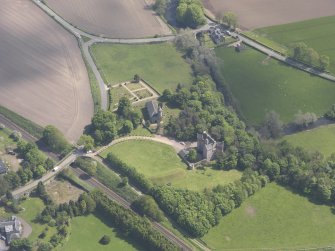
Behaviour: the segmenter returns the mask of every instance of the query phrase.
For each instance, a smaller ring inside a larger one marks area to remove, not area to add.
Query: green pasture
[[[322,153],[325,157],[329,157],[333,153],[335,153],[335,125],[327,125],[329,126],[324,126],[310,130],[305,131],[290,135],[284,137],[284,139],[291,143],[291,144],[295,146],[299,146],[309,151],[318,151]]]
[[[115,84],[127,81],[132,80],[135,74],[137,74],[146,81],[159,92],[163,92],[164,89],[170,89],[174,91],[178,84],[178,82],[189,86],[192,82],[192,72],[190,67],[184,60],[181,55],[171,43],[162,43],[160,44],[130,45],[112,44],[97,44],[93,45],[91,50],[99,69],[108,83]]]
[[[309,202],[307,198],[303,197],[272,183],[245,201],[242,206],[223,218],[219,225],[210,230],[208,234],[202,238],[213,250],[237,249],[250,250],[283,250],[286,248],[304,250],[304,249],[330,246],[335,247],[335,217],[331,207],[323,205],[317,205]]]
[[[97,250],[102,251],[113,250],[118,251],[116,250],[129,251],[142,250],[132,242],[120,236],[115,230],[115,229],[108,225],[108,220],[104,220],[100,217],[91,214],[87,216],[82,216],[73,218],[71,222],[71,234],[69,240],[65,244],[65,245],[57,249],[57,251],[88,251]],[[108,245],[101,245],[99,242],[103,235],[107,235],[112,239]]]
[[[37,237],[43,232],[46,227],[49,229],[46,233],[46,237],[41,241],[48,241],[52,235],[56,234],[56,228],[47,226],[47,224],[41,224],[36,222],[35,220],[37,215],[41,212],[42,212],[45,206],[41,199],[37,198],[28,198],[19,205],[24,209],[17,215],[22,218],[30,225],[32,229],[32,233],[29,237],[30,240],[34,242],[40,239]]]
[[[264,118],[266,112],[273,110],[280,114],[281,119],[286,123],[292,121],[296,113],[300,110],[303,112],[313,112],[320,116],[324,114],[334,102],[335,92],[335,83],[317,77],[288,66],[276,60],[269,58],[265,55],[255,50],[248,47],[244,50],[238,53],[232,48],[217,47],[215,51],[220,60],[220,66],[227,84],[236,100],[237,104],[249,125],[258,125]]]
[[[320,54],[329,56],[331,60],[331,64],[330,71],[335,73],[335,46],[334,48],[335,40],[335,16],[331,16],[329,17],[325,17],[298,22],[275,26],[268,27],[260,29],[253,31],[262,36],[289,47],[294,43],[299,42],[304,42],[310,47],[314,49],[320,53]]]
[[[143,140],[132,140],[117,144],[109,148],[100,155],[105,158],[109,152],[113,152],[117,156],[124,162],[133,167],[157,184],[170,184],[179,188],[185,188],[198,191],[220,184],[226,184],[241,178],[241,173],[235,170],[229,171],[219,171],[210,169],[202,170],[187,170],[187,167],[177,155],[175,151],[171,146],[156,142]]]

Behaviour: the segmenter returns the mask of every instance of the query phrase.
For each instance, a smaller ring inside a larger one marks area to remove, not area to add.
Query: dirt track
[[[113,38],[133,38],[153,36],[157,34],[162,35],[166,35],[171,34],[171,32],[165,23],[155,15],[153,11],[149,10],[144,0],[84,0],[46,0],[45,3],[58,14],[64,18],[64,19],[87,32]]]
[[[86,69],[75,38],[55,22],[29,0],[2,0],[0,12],[0,104],[41,125],[53,124],[65,133],[66,137],[72,141],[76,140],[82,133],[84,126],[88,124],[93,113],[93,107]]]
[[[213,13],[231,11],[237,14],[240,26],[251,29],[275,25],[299,21],[326,16],[335,15],[335,0],[202,0],[206,8],[210,10]]]

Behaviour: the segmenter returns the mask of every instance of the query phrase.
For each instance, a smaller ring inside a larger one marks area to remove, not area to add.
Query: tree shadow
[[[94,212],[93,215],[103,224],[111,228],[113,228],[116,234],[116,238],[117,237],[125,241],[137,250],[142,251],[146,251],[147,249],[137,241],[132,239],[126,234],[122,232],[116,228],[116,225],[109,216],[101,212]]]

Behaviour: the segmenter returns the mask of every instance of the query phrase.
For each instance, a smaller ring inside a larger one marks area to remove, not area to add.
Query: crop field
[[[230,11],[236,14],[238,18],[238,23],[243,27],[250,29],[294,22],[326,16],[335,15],[335,4],[333,0],[320,0],[316,1],[312,0],[279,0],[281,1],[273,0],[252,0],[254,1],[246,0],[202,0],[206,8],[214,14],[222,13]]]
[[[123,45],[117,44],[113,45],[107,44],[97,44],[93,45],[91,50],[100,71],[108,83],[115,84],[127,81],[132,80],[135,74],[137,74],[155,89],[159,92],[163,92],[164,89],[170,89],[174,91],[179,82],[186,85],[191,85],[192,81],[192,72],[190,67],[184,60],[181,55],[171,43],[164,43],[162,44],[138,45]]]
[[[167,25],[146,5],[145,0],[130,0],[126,1],[114,0],[87,0],[83,1],[79,0],[45,0],[46,4],[57,13],[70,23],[89,33],[115,38],[127,38],[148,37],[158,35],[166,35],[171,34],[171,32]]]
[[[309,151],[318,151],[322,153],[325,157],[329,157],[333,153],[335,153],[335,147],[334,149],[335,141],[335,125],[327,125],[329,126],[324,126],[310,130],[301,132],[291,135],[286,136],[283,138],[295,146],[300,146]]]
[[[144,250],[137,246],[132,242],[121,237],[120,238],[120,234],[115,231],[115,229],[106,224],[106,220],[103,220],[96,216],[91,214],[87,216],[82,216],[73,218],[71,222],[71,234],[69,239],[64,246],[58,248],[57,251],[88,251],[97,250],[101,251],[114,250],[133,251],[140,250],[138,251]],[[108,235],[111,239],[111,243],[107,245],[103,245],[98,242],[104,235]]]
[[[2,0],[0,11],[0,56],[0,104],[28,119],[42,126],[52,124],[61,130],[70,141],[74,141],[78,139],[84,128],[90,121],[93,111],[93,105],[87,73],[76,39],[66,31],[29,0]]]
[[[331,207],[323,205],[317,205],[309,202],[307,198],[295,194],[284,188],[272,183],[245,201],[242,206],[223,218],[219,225],[210,230],[208,234],[202,239],[214,250],[236,249],[253,250],[284,250],[284,248],[292,248],[292,250],[300,248],[310,248],[331,246],[334,247],[335,218]]]
[[[204,170],[187,170],[187,167],[177,155],[174,149],[167,145],[158,142],[134,140],[120,143],[109,148],[101,154],[102,157],[106,157],[108,153],[112,151],[115,154],[123,161],[136,169],[157,184],[170,184],[179,188],[185,188],[198,191],[220,184],[226,184],[241,178],[241,173],[235,170],[229,171],[218,171],[210,169]]]
[[[264,118],[267,111],[273,110],[280,114],[281,120],[286,123],[292,121],[296,113],[300,110],[303,112],[314,112],[317,116],[322,116],[334,102],[335,90],[335,84],[331,82],[295,69],[275,60],[269,58],[265,55],[248,47],[240,53],[236,53],[233,49],[220,47],[216,49],[216,54],[221,60],[222,71],[226,81],[233,95],[236,99],[238,105],[246,120],[249,125],[255,125],[260,123]]]
[[[294,43],[299,42],[304,42],[310,47],[314,49],[321,54],[329,56],[331,60],[331,65],[329,70],[332,72],[335,72],[335,32],[334,28],[335,24],[335,16],[330,16],[316,19],[293,23],[282,25],[274,26],[255,30],[256,33],[267,38],[284,45],[288,47]]]

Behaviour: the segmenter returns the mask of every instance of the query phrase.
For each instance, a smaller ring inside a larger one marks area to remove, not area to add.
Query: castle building
[[[205,160],[209,161],[214,159],[216,153],[219,152],[223,152],[224,148],[224,144],[220,142],[216,142],[205,130],[203,133],[198,133],[197,136],[197,148],[198,152],[200,152]]]
[[[22,228],[21,223],[17,218],[16,216],[12,216],[11,219],[7,220],[0,220],[0,238],[5,240],[7,246],[8,245],[9,245],[12,240],[20,238],[22,232]]]

